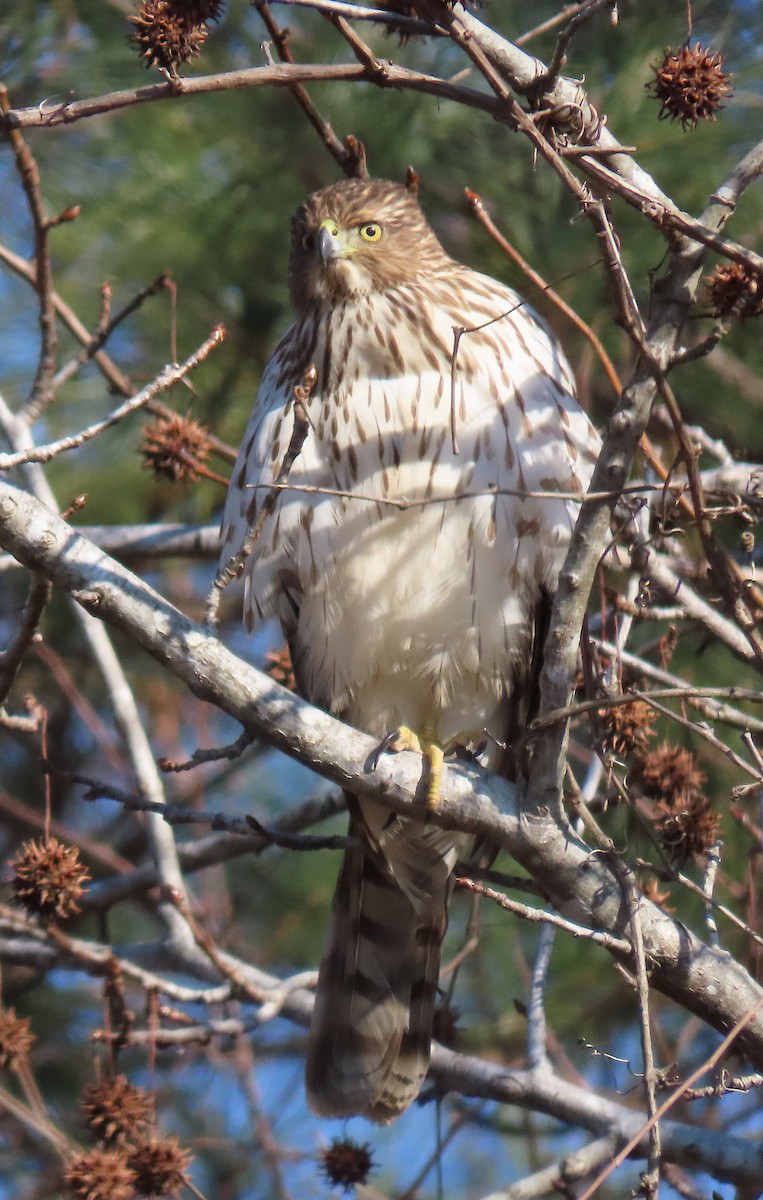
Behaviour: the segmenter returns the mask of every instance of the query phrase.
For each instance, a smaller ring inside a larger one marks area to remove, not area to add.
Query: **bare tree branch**
[[[466,1096],[488,1099],[543,1113],[623,1144],[630,1139],[630,1153],[646,1155],[648,1140],[643,1118],[638,1112],[600,1096],[588,1088],[566,1081],[551,1071],[541,1072],[507,1067],[433,1045],[431,1075],[441,1093],[456,1091]],[[708,1170],[715,1178],[740,1183],[757,1182],[763,1169],[763,1150],[759,1145],[720,1131],[704,1130],[699,1138],[696,1127],[667,1119],[662,1125],[664,1158],[683,1166]],[[114,960],[112,947],[69,937],[58,931],[46,935],[27,919],[13,918],[20,934],[26,930],[26,939],[9,937],[9,920],[0,909],[0,955],[7,960],[48,968],[57,963],[103,973]],[[280,1013],[301,1025],[308,1025],[313,998],[304,986],[315,977],[302,975],[283,981],[232,956],[224,955],[231,968],[246,978],[248,990],[259,998],[258,1025]],[[117,960],[124,974],[148,989],[157,989],[170,998],[188,1003],[212,1005],[221,1003],[232,995],[231,982],[199,988],[186,987],[124,957]],[[197,967],[176,950],[171,957],[165,945],[155,947],[157,960],[164,956],[164,970],[180,965]],[[241,1031],[248,1026],[237,1024],[232,1027],[207,1027],[210,1036]],[[172,1041],[196,1040],[182,1035]]]
[[[376,747],[373,739],[352,730],[289,693],[228,652],[217,640],[196,626],[122,566],[98,550],[30,496],[6,483],[0,483],[0,543],[30,568],[44,574],[93,614],[124,632],[199,695],[238,719],[244,728],[351,791],[375,798],[397,813],[416,811],[425,800],[417,797],[420,767],[417,756],[405,753],[381,761],[375,773],[363,769]],[[517,788],[474,765],[449,766],[443,777],[442,804],[430,817],[436,824],[480,834],[505,848],[539,882],[560,913],[575,922],[621,936],[627,917],[619,881],[606,862],[592,854],[563,821],[553,818],[557,805],[544,809],[538,796],[529,795],[520,808]],[[721,1031],[733,1026],[763,994],[742,966],[722,951],[708,947],[666,913],[642,898],[639,903],[645,950],[652,968],[651,985],[671,996]],[[740,1036],[740,1045],[756,1064],[763,1063],[763,1029],[752,1023]]]

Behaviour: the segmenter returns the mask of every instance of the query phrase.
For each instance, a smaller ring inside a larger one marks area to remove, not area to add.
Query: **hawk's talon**
[[[395,753],[407,750],[423,754],[425,753],[424,747],[427,743],[422,739],[407,726],[401,726],[386,735],[381,744],[381,751]]]
[[[445,751],[439,744],[426,737],[418,735],[405,725],[387,734],[368,759],[369,769],[375,770],[382,753],[396,753],[407,750],[419,753],[425,761],[427,776],[427,808],[432,811],[438,807]]]
[[[417,738],[415,745],[409,744],[405,737],[410,731],[403,727],[386,734],[380,743],[371,753],[366,762],[366,768],[371,772],[375,771],[383,753],[395,753],[407,749],[420,750]]]

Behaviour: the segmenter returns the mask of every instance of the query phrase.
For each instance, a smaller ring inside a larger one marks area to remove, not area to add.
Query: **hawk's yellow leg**
[[[436,809],[439,802],[444,760],[448,747],[444,748],[439,744],[433,729],[426,729],[419,735],[406,726],[401,726],[384,738],[374,757],[374,766],[380,753],[410,750],[421,754],[428,766],[427,795],[427,808]]]

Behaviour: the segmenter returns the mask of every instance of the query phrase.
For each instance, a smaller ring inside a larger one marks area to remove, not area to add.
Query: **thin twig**
[[[507,911],[528,921],[535,923],[549,924],[570,933],[575,937],[593,941],[609,950],[622,954],[631,954],[631,943],[625,939],[579,925],[554,913],[530,907],[467,877],[460,876],[455,878],[456,886],[482,895],[494,902]]]
[[[634,700],[642,700],[657,707],[657,700],[668,699],[688,700],[699,697],[720,697],[763,704],[763,694],[759,690],[739,688],[733,686],[719,688],[695,686],[687,682],[685,685],[648,691],[630,688],[620,694],[610,695],[570,704],[536,719],[531,723],[530,730],[535,733],[559,722],[589,712],[629,705]],[[643,661],[630,654],[627,660],[641,667]],[[724,720],[722,709],[713,713],[716,720]],[[611,647],[612,643],[598,642],[594,643],[604,648]],[[734,723],[745,715],[739,713]]]
[[[633,872],[625,867],[622,876],[629,915],[629,923],[633,944],[640,1030],[643,1061],[643,1083],[648,1115],[653,1122],[649,1130],[649,1147],[648,1168],[641,1181],[644,1195],[654,1200],[658,1197],[662,1149],[660,1125],[657,1117],[656,1082],[657,1074],[652,1040],[649,995],[650,991],[640,910],[641,895]]]
[[[739,1035],[752,1020],[763,1004],[763,996],[737,1022],[717,1048],[657,1110],[645,1125],[626,1144],[579,1198],[577,1200],[589,1200],[612,1173],[628,1156],[639,1143],[644,1135],[677,1103],[699,1078],[719,1062]]]
[[[708,932],[708,939],[711,945],[719,948],[720,940],[712,904],[708,902],[712,900],[715,882],[721,859],[721,841],[717,841],[706,853],[706,863],[702,886],[708,901],[705,906],[705,922]]]
[[[583,0],[579,3],[564,5],[562,9],[554,15],[515,39],[515,45],[521,46],[561,24],[583,10],[590,0]]]
[[[321,0],[316,5],[315,0],[276,0],[285,7],[301,7],[354,20],[371,21],[375,23],[392,24],[412,34],[436,35],[443,32],[428,21],[415,18],[402,13],[398,14],[388,9],[368,6],[337,0]]]
[[[148,991],[153,990],[174,1000],[179,1003],[217,1005],[231,999],[232,993],[230,983],[202,988],[194,988],[178,984],[122,956],[115,956],[111,947],[73,938],[55,925],[48,924],[43,942],[48,941],[61,951],[65,959],[77,963],[90,974],[106,976],[116,969]],[[166,944],[162,944],[166,960]],[[30,931],[36,928],[30,922]]]
[[[624,180],[598,159],[592,156],[585,156],[581,161],[587,172],[637,209],[660,229],[676,232],[701,244],[733,262],[738,262],[759,276],[763,276],[763,257],[735,242],[722,236],[703,222],[671,205],[661,205],[652,197]],[[761,155],[761,161],[756,165],[755,178],[763,171],[763,142],[750,154]]]
[[[5,650],[0,653],[0,707],[5,702],[22,661],[29,647],[38,635],[38,629],[44,610],[50,599],[51,593],[51,583],[43,577],[35,576],[32,581],[16,632]]]
[[[95,362],[114,391],[125,396],[131,395],[133,390],[128,379],[107,354],[102,350],[93,354]],[[74,311],[55,290],[52,295],[52,301],[57,314],[82,345],[87,346],[91,340],[91,333],[79,319]],[[3,245],[0,245],[0,260],[18,275],[34,286],[36,273],[27,261]]]
[[[64,1161],[75,1146],[58,1127],[58,1125],[15,1096],[4,1087],[0,1086],[0,1108],[9,1113],[25,1127],[43,1138],[50,1143]]]
[[[635,969],[641,1043],[644,1067],[643,1078],[649,1121],[645,1131],[649,1136],[648,1170],[642,1181],[647,1197],[657,1198],[659,1186],[659,1170],[662,1151],[656,1094],[657,1075],[654,1058],[649,1010],[649,995],[650,987],[646,964],[646,950],[641,917],[642,896],[632,870],[617,852],[612,841],[600,828],[579,791],[573,791],[571,803],[597,848],[606,855],[620,883],[627,907],[632,945],[631,961]]]
[[[248,68],[207,76],[187,77],[178,82],[153,84],[137,88],[127,89],[81,100],[71,99],[10,111],[0,125],[6,128],[58,128],[103,114],[154,102],[175,101],[181,98],[242,89],[313,82],[369,82],[368,70],[359,63],[331,64],[286,64]],[[501,117],[504,107],[492,97],[433,76],[390,63],[385,83],[389,86],[405,88],[461,103],[468,107]]]
[[[84,786],[83,800],[90,802],[96,802],[104,799],[118,803],[127,811],[155,813],[171,826],[192,825],[207,826],[215,831],[250,838],[255,834],[263,845],[272,845],[290,850],[309,851],[320,849],[345,850],[350,843],[349,837],[338,835],[316,836],[295,834],[265,827],[254,816],[236,817],[219,812],[206,812],[200,809],[174,806],[129,793],[110,785],[93,780],[82,774],[55,770],[45,763],[47,772]]]
[[[691,682],[658,667],[632,651],[618,650],[613,643],[593,636],[592,643],[595,648],[609,655],[619,653],[623,665],[646,677],[676,690],[676,697],[686,702],[711,720],[718,721],[743,730],[752,730],[763,733],[763,721],[729,705],[716,702],[708,696],[705,688],[701,695],[694,691]],[[755,690],[750,698],[754,702],[759,693]],[[657,690],[649,694],[657,696]],[[663,693],[662,698],[669,698]]]
[[[95,357],[106,343],[116,328],[141,307],[145,300],[156,295],[167,287],[169,276],[167,272],[162,272],[153,282],[142,288],[120,309],[114,314],[109,313],[106,320],[101,320],[98,327],[81,352],[73,357],[61,367],[52,380],[52,391],[56,391],[79,371],[80,367]]]
[[[622,390],[619,376],[603,344],[594,331],[542,276],[537,272],[506,238],[489,215],[481,197],[471,189],[465,188],[465,195],[470,209],[476,218],[489,234],[523,273],[575,326],[589,342],[597,355],[616,395]]]
[[[201,765],[222,760],[235,761],[252,745],[252,738],[245,730],[235,742],[223,747],[217,747],[209,749],[196,749],[188,761],[178,762],[165,758],[159,760],[158,765],[163,772],[174,773],[189,771]]]
[[[746,581],[736,565],[724,549],[717,542],[711,521],[706,509],[703,485],[698,468],[697,457],[685,426],[677,400],[663,372],[656,366],[655,377],[659,391],[668,408],[681,449],[687,473],[698,529],[706,557],[714,580],[729,610],[747,638],[759,664],[763,667],[763,637],[760,633],[756,617],[747,599],[750,589],[745,588]]]
[[[0,118],[6,118],[5,125],[33,223],[35,245],[34,264],[35,288],[39,301],[39,322],[41,337],[40,352],[32,388],[26,407],[26,419],[31,423],[40,415],[52,397],[51,383],[55,371],[58,341],[53,297],[53,285],[49,243],[49,222],[42,197],[39,172],[35,158],[18,129],[7,123],[11,108],[7,89],[0,84]]]
[[[687,1089],[682,1096],[682,1101],[689,1101],[697,1099],[705,1099],[713,1097],[721,1097],[730,1093],[742,1093],[763,1087],[763,1074],[757,1073],[746,1076],[731,1076],[723,1069],[719,1082],[705,1087]]]
[[[329,152],[348,177],[368,177],[364,148],[355,138],[347,138],[344,142],[338,138],[329,122],[323,118],[306,89],[301,83],[294,83],[289,90]],[[283,62],[293,64],[295,60],[292,55],[289,43],[288,30],[282,29],[274,17],[267,0],[256,0],[255,5],[272,39],[279,57]]]
[[[23,464],[48,462],[61,453],[78,447],[124,419],[127,415],[147,405],[151,400],[167,391],[203,361],[211,351],[223,341],[225,334],[223,326],[217,326],[201,346],[182,364],[168,366],[146,387],[119,406],[107,417],[85,428],[78,433],[41,446],[32,446],[14,453],[0,454],[0,471],[14,468]]]
[[[550,1065],[546,1047],[547,1029],[544,996],[556,931],[552,923],[543,923],[541,930],[535,960],[533,966],[527,1010],[527,1045],[529,1066],[535,1070],[550,1070]]]
[[[589,1176],[614,1154],[616,1144],[612,1136],[605,1136],[594,1141],[554,1163],[497,1192],[484,1196],[481,1200],[542,1200],[546,1197],[558,1194],[572,1198],[576,1193],[569,1189],[571,1185]]]
[[[553,89],[558,82],[567,60],[567,52],[574,36],[581,27],[602,8],[612,6],[612,0],[587,0],[587,3],[580,5],[579,10],[571,16],[565,27],[558,36],[552,57],[544,74],[539,76],[536,87],[538,96]]]

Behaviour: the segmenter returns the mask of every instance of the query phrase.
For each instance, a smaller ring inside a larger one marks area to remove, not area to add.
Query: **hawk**
[[[440,751],[485,747],[483,762],[512,778],[522,766],[518,745],[534,703],[544,622],[578,509],[576,498],[587,486],[600,442],[576,399],[572,373],[556,338],[537,314],[509,287],[456,262],[443,249],[410,190],[389,181],[348,179],[313,193],[292,220],[289,280],[296,319],[281,339],[266,369],[231,480],[223,522],[223,562],[239,550],[257,520],[289,447],[294,425],[294,390],[314,366],[317,380],[307,405],[309,430],[245,566],[244,611],[249,628],[265,617],[278,617],[290,648],[298,689],[306,699],[381,740],[397,729],[397,746],[420,742],[437,771]],[[394,1120],[416,1098],[426,1074],[452,871],[471,849],[471,837],[437,828],[423,817],[397,816],[366,798],[347,796],[353,837],[341,867],[319,976],[306,1067],[308,1099],[315,1114],[338,1117],[361,1114],[381,1124]]]

